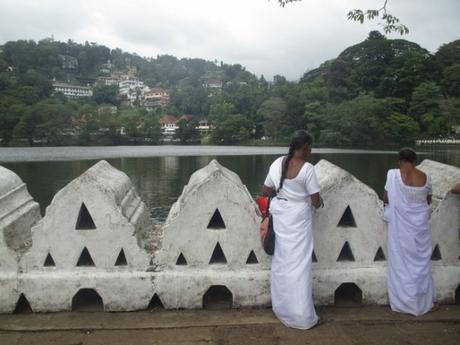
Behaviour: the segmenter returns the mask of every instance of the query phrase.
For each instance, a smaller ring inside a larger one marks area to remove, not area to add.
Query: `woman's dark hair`
[[[415,164],[417,160],[417,156],[415,151],[412,148],[406,147],[400,150],[398,154],[398,160],[401,161],[405,161]]]
[[[299,149],[306,144],[311,145],[313,141],[312,137],[307,131],[303,130],[298,130],[294,132],[291,138],[288,154],[285,160],[282,168],[282,172],[280,180],[280,185],[278,190],[280,190],[282,187],[287,174],[289,163],[292,158],[294,154],[295,150]]]

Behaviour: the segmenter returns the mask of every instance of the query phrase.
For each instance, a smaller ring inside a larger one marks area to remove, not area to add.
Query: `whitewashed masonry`
[[[172,207],[165,223],[159,227],[154,227],[148,216],[148,210],[137,194],[128,176],[104,161],[100,161],[57,193],[41,219],[37,205],[29,195],[25,185],[16,174],[0,166],[0,313],[18,312],[27,307],[36,312],[66,311],[76,309],[78,304],[92,298],[98,299],[106,311],[142,310],[157,305],[167,309],[186,308],[201,308],[219,298],[229,306],[268,306],[270,302],[270,257],[264,254],[259,241],[258,230],[260,216],[252,197],[238,176],[214,160],[193,174],[178,200]],[[382,219],[382,202],[374,191],[346,171],[322,159],[316,166],[325,206],[315,212],[314,289],[315,303],[323,305],[338,303],[345,297],[361,303],[386,304],[386,226]],[[433,238],[433,269],[438,301],[444,303],[458,302],[460,275],[460,240],[457,235],[460,224],[460,198],[449,193],[449,188],[460,179],[460,169],[426,159],[419,167],[433,177],[434,198],[432,218]]]

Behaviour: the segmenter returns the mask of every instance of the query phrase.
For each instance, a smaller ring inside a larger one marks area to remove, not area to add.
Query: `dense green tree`
[[[14,129],[18,123],[28,110],[28,108],[21,104],[13,104],[7,109],[2,111],[0,106],[0,137],[1,141],[0,144],[5,146],[9,144],[9,143],[13,137],[13,133]]]
[[[142,132],[142,124],[143,126],[142,116],[137,111],[133,111],[131,112],[127,112],[123,113],[120,117],[120,122],[123,127],[124,127],[126,134],[130,137],[142,137],[143,133]]]
[[[445,99],[441,101],[441,115],[439,119],[441,129],[440,134],[444,134],[445,133],[449,136],[453,134],[458,127],[460,127],[460,97],[450,97],[452,98]]]
[[[121,110],[120,116],[114,116],[119,119],[115,124],[115,128],[117,131],[119,127],[123,126],[127,136],[135,143],[142,143],[146,142],[151,144],[155,144],[159,143],[161,136],[161,129],[158,116],[148,112],[141,108],[133,108],[129,107]],[[101,121],[98,127],[104,126],[104,122]]]
[[[460,63],[458,64],[454,64],[444,69],[443,73],[443,77],[440,83],[443,92],[446,96],[451,97],[460,97]]]
[[[441,90],[439,86],[433,82],[425,82],[418,86],[413,92],[412,99],[409,110],[409,114],[418,120],[425,114],[431,114],[435,116],[439,115],[440,109],[440,104],[442,97]]]
[[[400,144],[409,144],[413,143],[415,139],[420,135],[420,129],[418,123],[414,119],[409,116],[401,114],[395,113],[389,116],[383,124],[383,128],[385,133],[385,137],[387,142]]]
[[[435,54],[434,58],[435,62],[438,66],[441,71],[445,68],[455,64],[458,64],[460,60],[460,39],[451,42],[446,44],[441,45],[441,46]]]
[[[273,96],[278,97],[284,98],[287,94],[289,91],[290,84],[286,79],[284,76],[279,75],[275,75],[273,78],[273,84],[271,92]]]
[[[121,135],[120,131],[121,125],[120,117],[108,110],[99,111],[94,115],[93,124],[96,128],[101,137],[99,144],[108,145],[119,145],[121,142]]]
[[[215,127],[212,132],[212,139],[215,144],[237,144],[242,142],[248,139],[250,135],[252,128],[251,122],[244,116],[240,114],[232,114],[227,117],[221,118],[214,123]]]
[[[407,103],[409,103],[412,92],[416,86],[423,82],[430,80],[432,71],[434,70],[431,60],[431,55],[426,51],[419,49],[409,49],[398,53],[393,57],[390,65],[386,68],[385,73],[375,90],[376,96],[384,98],[385,97],[398,97],[405,98]]]
[[[209,95],[209,91],[201,85],[193,85],[190,80],[184,80],[179,84],[180,86],[174,89],[174,93],[172,94],[170,104],[175,107],[179,113],[193,114],[192,115],[201,117],[208,112],[209,104],[210,100]]]
[[[14,131],[15,137],[27,139],[32,146],[34,140],[45,141],[52,145],[59,145],[63,144],[63,137],[70,128],[70,124],[71,118],[74,114],[71,108],[62,104],[47,102],[41,102],[32,106],[21,118]]]
[[[0,73],[5,72],[6,72],[6,71],[8,67],[8,65],[2,53],[0,51]]]
[[[158,144],[160,142],[161,136],[161,127],[159,121],[159,117],[151,114],[146,114],[143,118],[143,132],[145,136],[146,137],[151,139],[150,143],[154,144]]]
[[[5,72],[1,73],[0,71],[0,92],[5,91],[11,90],[14,86],[14,79],[11,75],[11,73]]]
[[[118,87],[117,85],[113,85],[105,86],[107,85],[103,85],[101,86],[97,86],[93,88],[93,99],[96,103],[101,104],[108,104],[117,105],[119,104],[118,93]]]
[[[377,32],[371,32],[365,41],[346,49],[329,65],[324,74],[327,86],[335,92],[334,88],[340,88],[344,94],[344,98],[354,98],[359,92],[374,93],[379,97],[403,97],[410,94],[413,88],[422,81],[426,80],[430,55],[427,50],[412,42],[400,39],[396,40],[389,40]]]
[[[177,122],[178,128],[175,134],[175,138],[181,140],[179,141],[183,144],[197,143],[200,143],[200,134],[196,127],[197,124],[196,121],[183,119]]]
[[[223,120],[231,115],[235,113],[235,108],[233,104],[223,101],[219,101],[212,104],[211,103],[209,114],[209,120],[212,122]]]
[[[14,94],[19,101],[27,105],[32,105],[36,103],[40,100],[40,97],[39,92],[37,88],[32,86],[20,86],[15,90]]]
[[[286,134],[286,129],[287,125],[285,121],[286,117],[286,102],[282,98],[278,97],[271,97],[262,103],[257,112],[260,117],[263,118],[263,122],[264,134],[270,137],[275,140],[279,139]]]
[[[3,51],[4,57],[6,61],[9,66],[14,66],[20,73],[24,73],[28,70],[32,68],[36,67],[36,60],[35,53],[36,45],[35,41],[17,40],[19,41],[11,41],[6,43],[3,47]]]
[[[306,103],[311,102],[320,102],[324,104],[329,101],[329,94],[325,84],[323,76],[315,71],[310,72],[305,74],[299,84],[300,90],[300,96]],[[316,75],[310,78],[308,74],[312,72],[315,72]]]
[[[158,81],[164,85],[168,87],[176,84],[187,76],[186,70],[183,65],[181,65],[179,61],[176,57],[169,55],[161,55],[156,58],[155,64],[155,72],[158,77]]]
[[[34,70],[29,70],[25,73],[20,75],[18,80],[18,84],[24,86],[30,86],[35,88],[38,95],[41,99],[51,96],[53,88],[51,81],[46,77],[42,74]]]
[[[308,127],[315,135],[316,140],[324,144],[333,145],[369,145],[380,142],[385,135],[381,126],[382,121],[376,114],[382,113],[387,106],[383,101],[370,96],[361,96],[351,100],[342,102],[339,104],[327,104],[323,110],[318,103],[310,103],[306,109],[306,115],[308,119]]]

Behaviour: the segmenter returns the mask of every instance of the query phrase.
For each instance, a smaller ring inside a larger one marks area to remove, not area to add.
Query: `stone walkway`
[[[334,307],[318,308],[318,313],[324,318],[325,323],[309,331],[301,331],[288,328],[279,323],[269,309],[160,311],[128,312],[124,313],[80,312],[45,314],[0,315],[0,345],[51,344],[55,345],[100,344],[115,345],[144,344],[154,344],[169,345],[176,344],[239,345],[252,344],[256,345],[285,344],[347,344],[384,345],[406,344],[455,345],[460,344],[460,305],[442,307],[437,311],[418,318],[391,312],[388,307],[370,306],[354,308],[338,308]]]

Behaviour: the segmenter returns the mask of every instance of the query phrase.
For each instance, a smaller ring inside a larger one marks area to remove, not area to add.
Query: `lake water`
[[[27,183],[30,194],[40,203],[42,214],[56,192],[73,179],[81,174],[100,159],[105,159],[112,165],[126,173],[131,179],[141,197],[148,206],[154,219],[160,223],[165,220],[171,206],[178,198],[193,172],[207,165],[212,159],[216,159],[224,166],[237,173],[252,195],[258,195],[271,162],[277,157],[288,150],[282,147],[202,146],[128,146],[124,147],[65,147],[43,148],[0,148],[0,164],[16,173]],[[320,159],[325,159],[343,168],[371,187],[381,196],[385,181],[386,171],[397,166],[397,158],[396,151],[359,150],[347,149],[315,148],[308,160],[315,165]],[[460,167],[460,146],[446,146],[418,147],[420,160],[427,158]]]

